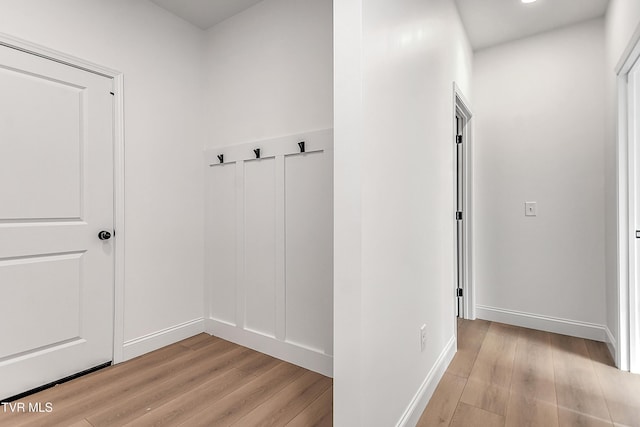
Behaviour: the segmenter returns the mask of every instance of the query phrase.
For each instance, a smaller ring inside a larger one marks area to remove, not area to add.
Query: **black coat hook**
[[[218,155],[217,156],[218,159],[220,164],[224,163],[224,155],[222,154]]]
[[[300,147],[300,152],[303,153],[305,152],[305,141],[302,141],[298,143],[299,149]]]
[[[256,159],[260,159],[261,157],[260,150],[261,152],[260,148],[258,148],[253,150],[255,154],[256,158]]]

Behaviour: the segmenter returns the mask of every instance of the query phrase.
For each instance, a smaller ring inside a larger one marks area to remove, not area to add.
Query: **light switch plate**
[[[535,202],[525,202],[525,216],[537,216],[537,203]]]

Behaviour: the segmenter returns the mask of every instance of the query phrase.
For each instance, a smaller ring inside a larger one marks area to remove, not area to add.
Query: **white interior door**
[[[456,115],[456,210],[456,242],[457,246],[456,250],[457,260],[456,258],[457,272],[457,287],[456,291],[457,295],[457,305],[456,309],[457,317],[465,318],[464,307],[461,292],[465,289],[464,282],[465,278],[464,257],[465,252],[464,243],[464,178],[464,146],[463,148],[464,138],[463,131],[464,123],[462,117]]]
[[[628,74],[628,101],[629,109],[628,114],[629,132],[630,154],[635,157],[635,165],[632,169],[636,175],[630,183],[630,188],[634,193],[635,206],[632,206],[633,212],[630,219],[632,223],[630,228],[634,234],[631,238],[635,240],[634,259],[630,264],[629,308],[630,356],[630,371],[640,373],[640,284],[640,61],[637,61]]]
[[[101,230],[113,232],[113,122],[112,79],[11,48],[0,46],[0,326],[0,400],[113,360],[113,334],[114,240],[99,240],[98,235]]]

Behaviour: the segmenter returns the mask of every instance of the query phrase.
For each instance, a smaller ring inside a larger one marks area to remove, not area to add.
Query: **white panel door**
[[[0,45],[0,323],[2,327],[0,338],[0,398],[6,398],[112,360],[113,342],[113,312],[114,252],[113,240],[99,240],[98,233],[102,230],[113,231],[113,108],[111,79]]]
[[[631,219],[631,229],[634,234],[630,237],[635,240],[635,258],[630,265],[629,308],[630,333],[629,350],[631,372],[640,373],[640,236],[639,232],[640,228],[640,59],[633,66],[628,75],[628,105],[629,137],[630,151],[634,151],[635,161],[635,167],[631,168],[635,171],[635,179],[630,183],[630,187],[635,191],[635,206],[633,206],[634,214]]]

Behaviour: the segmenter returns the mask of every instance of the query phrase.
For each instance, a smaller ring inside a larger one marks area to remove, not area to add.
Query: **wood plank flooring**
[[[124,363],[107,368],[23,399],[22,403],[51,402],[54,411],[47,413],[5,412],[0,406],[0,426],[71,426],[78,427],[129,426],[281,426],[298,427],[331,426],[333,413],[333,383],[331,379],[277,359],[205,334],[201,334]],[[592,341],[479,320],[470,321],[458,320],[458,352],[444,375],[418,424],[422,427],[503,427],[576,427],[581,426],[640,427],[640,376],[616,370],[604,344]]]
[[[166,426],[332,426],[332,380],[316,373],[206,334],[201,334],[132,360],[91,374],[27,397],[17,402],[52,404],[53,412],[11,412],[0,407],[0,426],[20,427],[73,426],[77,427]]]
[[[578,427],[583,426],[640,427],[640,376],[616,370],[606,347],[603,343],[480,320],[468,321],[459,319],[458,324],[458,352],[444,375],[417,426],[484,427],[502,426],[515,427]]]

